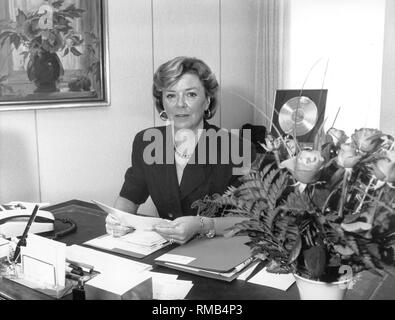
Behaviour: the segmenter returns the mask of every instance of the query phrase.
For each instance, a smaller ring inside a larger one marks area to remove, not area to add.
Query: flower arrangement
[[[239,185],[230,187],[223,195],[208,196],[194,203],[199,215],[214,216],[236,215],[250,218],[231,229],[227,235],[248,234],[251,240],[249,244],[254,254],[268,260],[267,271],[278,273],[295,273],[309,279],[328,282],[339,280],[345,271],[347,278],[365,269],[380,274],[387,270],[386,266],[394,264],[395,234],[395,147],[394,138],[378,130],[365,128],[355,131],[351,138],[347,137],[344,131],[331,128],[325,133],[321,127],[315,138],[314,144],[309,147],[301,147],[295,138],[288,136],[273,137],[268,135],[263,146],[267,152],[257,162],[255,167],[248,175],[241,177]]]
[[[36,11],[26,13],[19,9],[16,17],[16,21],[2,23],[0,37],[0,46],[3,46],[8,39],[17,51],[22,46],[27,49],[20,54],[26,59],[28,55],[43,52],[48,52],[52,53],[61,52],[64,57],[70,53],[76,56],[82,55],[77,48],[84,41],[81,35],[76,31],[72,25],[73,20],[81,18],[84,10],[77,8],[72,4],[62,9],[64,0],[59,0],[48,4],[47,2]]]

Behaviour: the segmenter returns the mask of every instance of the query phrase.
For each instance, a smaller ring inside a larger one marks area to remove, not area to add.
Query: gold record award
[[[316,104],[309,98],[305,96],[299,96],[289,99],[281,108],[278,117],[279,125],[283,131],[287,134],[294,134],[297,136],[302,136],[308,133],[313,129],[317,122],[318,118],[318,110]]]

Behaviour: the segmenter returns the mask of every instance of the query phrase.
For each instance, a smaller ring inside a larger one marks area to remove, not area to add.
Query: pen
[[[32,213],[30,217],[22,235],[22,236],[17,244],[13,258],[14,262],[15,260],[16,262],[19,257],[20,253],[20,247],[22,246],[26,246],[26,238],[30,229],[31,226],[36,216],[39,209],[39,205],[36,205],[34,208]]]

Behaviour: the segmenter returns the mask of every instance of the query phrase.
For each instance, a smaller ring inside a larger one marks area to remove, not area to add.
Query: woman
[[[240,167],[240,163],[235,164],[233,153],[238,151],[231,142],[235,137],[206,122],[215,115],[217,107],[218,82],[208,66],[200,59],[185,57],[177,57],[161,65],[154,75],[153,94],[156,107],[162,120],[169,122],[167,126],[148,129],[138,133],[134,139],[132,153],[132,165],[125,174],[125,181],[114,206],[118,209],[135,214],[140,206],[150,195],[161,218],[167,219],[155,227],[156,231],[171,242],[184,243],[199,234],[211,237],[224,234],[226,229],[245,219],[234,217],[210,218],[196,216],[196,210],[191,208],[192,203],[206,195],[221,194],[236,181],[235,168]],[[106,221],[107,232],[119,236],[132,230],[109,217]]]

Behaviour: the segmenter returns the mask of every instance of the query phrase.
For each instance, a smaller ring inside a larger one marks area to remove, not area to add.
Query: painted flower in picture
[[[3,46],[7,40],[18,50],[22,45],[26,50],[21,54],[27,56],[30,54],[43,51],[53,53],[59,53],[64,56],[70,53],[78,56],[82,54],[77,47],[83,43],[83,37],[75,29],[73,22],[82,17],[84,10],[78,8],[73,4],[63,7],[65,0],[58,0],[49,4],[43,0],[43,5],[37,10],[30,12],[25,12],[19,8],[17,13],[15,21],[8,22],[2,21],[0,32],[0,45]]]
[[[28,63],[26,68],[28,79],[34,83],[36,87],[35,92],[53,92],[58,91],[57,85],[60,79],[64,74],[63,66],[59,56],[65,57],[69,54],[76,56],[81,56],[82,54],[78,48],[85,42],[82,35],[77,32],[75,22],[82,17],[84,10],[76,7],[74,3],[65,6],[65,0],[59,0],[52,2],[44,1],[38,10],[28,12],[18,9],[15,21],[7,22],[2,21],[0,36],[0,46],[4,46],[7,41],[12,46],[23,56],[24,61],[28,58]]]

